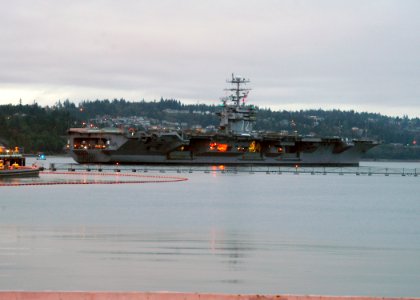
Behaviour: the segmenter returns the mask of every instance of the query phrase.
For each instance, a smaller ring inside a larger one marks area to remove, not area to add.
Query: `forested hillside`
[[[62,152],[66,141],[64,136],[69,125],[74,119],[70,117],[69,111],[64,109],[49,108],[41,107],[36,104],[32,105],[4,105],[0,106],[0,141],[7,146],[12,147],[16,146],[23,147],[25,152],[30,153],[35,153],[41,151],[49,153],[57,153]]]
[[[221,108],[217,106],[200,104],[188,105],[172,99],[163,99],[151,102],[142,101],[136,102],[130,102],[123,99],[110,100],[82,101],[78,105],[69,101],[59,102],[52,106],[42,107],[35,103],[31,105],[0,105],[0,143],[6,144],[10,146],[22,146],[27,153],[45,152],[50,153],[61,153],[66,143],[66,132],[69,127],[78,127],[94,119],[137,116],[149,121],[151,125],[158,126],[165,124],[181,124],[188,126],[201,126],[218,125],[218,119],[215,113]],[[401,158],[420,159],[420,152],[416,144],[420,137],[420,118],[411,119],[407,117],[390,117],[377,114],[335,110],[275,111],[257,108],[257,120],[256,129],[261,130],[297,132],[302,135],[319,136],[340,136],[351,139],[367,137],[377,139],[383,142],[384,146],[374,149],[370,155],[379,158]]]

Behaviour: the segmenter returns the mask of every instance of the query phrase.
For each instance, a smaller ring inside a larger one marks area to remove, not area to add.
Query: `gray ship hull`
[[[94,164],[165,164],[192,165],[196,164],[217,165],[271,165],[276,166],[289,165],[334,166],[357,166],[363,154],[378,143],[366,140],[345,142],[338,138],[326,139],[308,139],[291,136],[272,138],[262,137],[258,139],[247,137],[226,138],[225,136],[211,135],[191,136],[184,138],[176,133],[147,134],[139,133],[132,135],[116,130],[109,131],[103,130],[76,129],[70,131],[70,155],[79,163]],[[252,143],[259,145],[258,151],[250,152],[250,147]],[[220,145],[225,145],[227,149],[220,149]]]

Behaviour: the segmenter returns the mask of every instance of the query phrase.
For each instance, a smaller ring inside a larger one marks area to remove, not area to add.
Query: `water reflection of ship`
[[[250,89],[243,87],[250,81],[232,74],[232,78],[228,82],[232,86],[226,90],[233,94],[222,99],[221,110],[218,114],[220,121],[218,130],[213,132],[199,132],[192,130],[161,130],[155,129],[137,131],[133,128],[70,128],[68,132],[69,140],[67,148],[74,159],[80,163],[108,163],[145,164],[180,164],[271,165],[358,165],[362,154],[379,143],[368,139],[356,139],[349,141],[340,137],[311,137],[301,136],[296,133],[260,131],[255,131],[256,113],[256,108],[245,103]]]
[[[223,258],[223,262],[225,263],[235,270],[240,269],[240,265],[244,263],[244,259],[249,255],[246,253],[253,251],[253,247],[250,246],[249,242],[245,242],[245,241],[241,235],[235,234],[225,233],[212,229],[211,234],[211,250],[214,255],[218,256]]]

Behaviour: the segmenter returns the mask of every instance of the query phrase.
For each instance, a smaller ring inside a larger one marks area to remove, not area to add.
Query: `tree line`
[[[68,100],[58,102],[51,106],[41,106],[36,103],[29,105],[0,105],[0,142],[12,147],[17,146],[24,147],[25,152],[30,153],[42,152],[49,153],[61,153],[65,147],[67,129],[71,127],[79,127],[84,122],[103,116],[118,117],[139,116],[150,119],[173,122],[185,123],[189,125],[200,125],[204,127],[211,125],[218,126],[218,117],[214,114],[221,109],[218,105],[195,104],[185,104],[175,99],[162,99],[149,102],[144,100],[133,102],[124,99],[102,100],[83,100],[77,104]],[[385,153],[389,156],[415,159],[420,157],[419,151],[415,145],[420,138],[420,118],[392,117],[374,113],[334,110],[324,110],[274,111],[268,108],[262,108],[256,107],[257,115],[256,130],[260,130],[297,132],[302,135],[319,136],[341,136],[349,139],[366,137],[379,140],[386,145],[371,153],[380,152]],[[376,157],[380,157],[382,153],[376,153]],[[404,149],[408,147],[409,151]]]

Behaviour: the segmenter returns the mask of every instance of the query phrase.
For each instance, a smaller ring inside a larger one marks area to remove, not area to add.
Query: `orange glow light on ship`
[[[217,146],[217,150],[220,152],[226,152],[228,148],[228,145],[226,144],[218,144]]]
[[[209,146],[210,150],[212,150],[216,149],[217,145],[217,143],[213,142],[210,143],[210,148]]]

